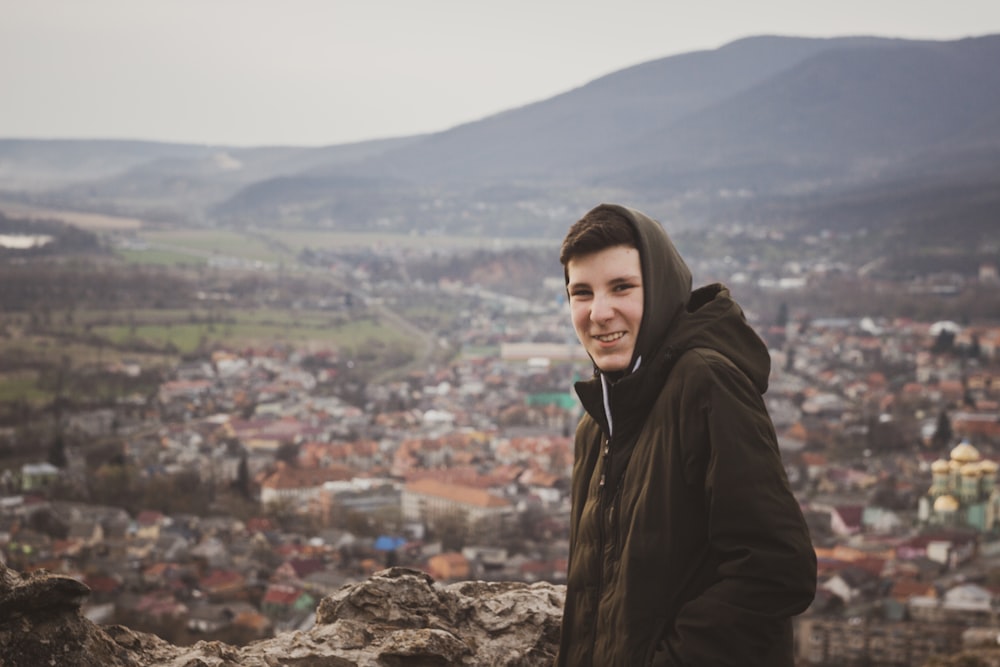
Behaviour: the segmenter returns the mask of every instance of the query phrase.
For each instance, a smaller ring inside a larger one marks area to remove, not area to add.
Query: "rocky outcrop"
[[[551,664],[557,641],[565,587],[544,583],[470,582],[442,585],[420,572],[399,568],[385,570],[360,583],[348,586],[319,602],[315,625],[308,631],[286,633],[242,647],[204,641],[189,647],[177,647],[151,635],[135,632],[121,626],[96,626],[81,615],[80,606],[90,591],[75,579],[42,573],[23,577],[0,564],[0,667],[36,667],[40,665],[74,665],[82,667],[440,667],[453,666],[531,667]]]
[[[991,649],[981,649],[969,650],[950,656],[933,657],[924,667],[1000,667],[1000,649],[993,648]]]
[[[76,665],[80,667],[130,667],[155,663],[143,661],[142,656],[160,650],[167,650],[170,646],[158,638],[142,636],[122,628],[100,629],[81,615],[80,606],[89,593],[88,587],[73,578],[37,573],[23,577],[0,563],[0,667],[23,667],[47,665]]]

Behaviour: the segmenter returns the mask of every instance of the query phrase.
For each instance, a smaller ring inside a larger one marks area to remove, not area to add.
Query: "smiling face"
[[[639,253],[636,247],[617,245],[599,251],[570,259],[566,265],[568,280],[567,288],[574,328],[579,339],[601,372],[611,372],[626,370],[632,358],[642,318],[644,297]]]

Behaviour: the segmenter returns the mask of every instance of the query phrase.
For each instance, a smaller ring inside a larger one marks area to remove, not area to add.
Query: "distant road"
[[[380,318],[391,321],[395,326],[405,334],[419,341],[413,361],[402,367],[385,371],[374,377],[373,381],[380,382],[397,377],[402,378],[412,370],[422,370],[427,368],[433,358],[438,345],[437,337],[383,305],[379,304],[372,307],[378,314]]]

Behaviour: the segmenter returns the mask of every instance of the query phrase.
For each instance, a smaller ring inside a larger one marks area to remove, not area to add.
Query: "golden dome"
[[[985,473],[989,474],[993,474],[1000,470],[1000,466],[994,461],[987,459],[985,459],[980,462],[980,469]]]
[[[952,460],[964,463],[979,461],[981,456],[978,450],[970,444],[963,442],[951,450],[950,456]]]
[[[964,476],[977,476],[981,474],[981,467],[980,463],[967,463],[961,467],[960,473]]]
[[[942,459],[938,459],[931,465],[931,469],[933,473],[949,473],[949,462]]]
[[[935,512],[953,512],[959,510],[959,503],[953,496],[947,495],[943,495],[936,499],[933,507]]]

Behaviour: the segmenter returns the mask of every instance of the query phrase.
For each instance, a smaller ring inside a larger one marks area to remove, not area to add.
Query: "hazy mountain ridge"
[[[689,223],[707,224],[781,217],[819,226],[917,224],[930,233],[944,220],[970,210],[977,221],[994,209],[1000,146],[1000,35],[945,42],[856,37],[825,39],[755,36],[714,50],[688,53],[635,65],[547,99],[434,134],[319,148],[264,147],[248,149],[132,142],[0,141],[0,189],[5,197],[98,210],[108,206],[137,216],[157,211],[161,219],[211,224],[359,228],[473,233],[557,235],[571,216],[603,198],[628,201]],[[83,169],[93,169],[94,179],[81,180]],[[914,217],[912,198],[925,203]],[[747,201],[729,200],[734,191]]]
[[[375,140],[323,147],[239,147],[105,140],[0,140],[0,194],[11,200],[80,210],[132,215],[158,221],[201,224],[211,221],[212,207],[236,195],[244,188],[256,182],[266,182],[279,175],[293,175],[315,170],[329,170],[420,139],[416,136]]]
[[[792,67],[697,114],[688,115],[629,146],[637,166],[625,170],[617,182],[627,184],[645,168],[659,169],[726,170],[741,165],[780,170],[786,165],[843,182],[859,177],[869,179],[895,162],[963,135],[971,123],[985,123],[1000,102],[1000,70],[991,71],[983,65],[1000,61],[1000,37],[949,43],[891,42],[831,48],[804,59]],[[770,183],[771,189],[787,189],[789,182]],[[639,179],[639,188],[653,187]]]
[[[0,186],[5,190],[27,190],[57,187],[64,184],[90,181],[121,174],[133,168],[161,158],[184,157],[189,159],[200,154],[204,149],[195,145],[123,140],[33,139],[0,139]]]
[[[447,130],[424,141],[382,156],[392,170],[417,178],[431,176],[450,181],[469,179],[468,168],[472,162],[478,178],[524,179],[541,175],[553,180],[568,177],[564,175],[602,173],[601,158],[628,145],[665,122],[677,120],[728,97],[794,64],[798,59],[830,47],[826,40],[757,38],[739,41],[716,51],[702,51],[650,61],[610,74],[549,99]]]

